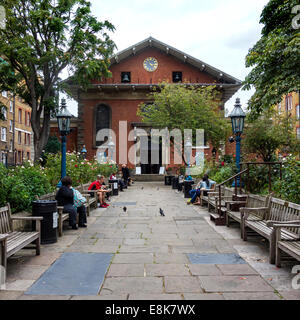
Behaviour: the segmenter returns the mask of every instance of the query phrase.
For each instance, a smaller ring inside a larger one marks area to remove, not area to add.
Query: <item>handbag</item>
[[[74,202],[73,206],[77,209],[77,208],[82,206],[83,205],[87,202],[87,199],[77,190],[73,188],[74,196]]]

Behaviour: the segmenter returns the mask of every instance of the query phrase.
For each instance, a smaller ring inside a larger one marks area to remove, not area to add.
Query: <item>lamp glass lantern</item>
[[[58,124],[59,131],[62,136],[68,135],[70,132],[70,123],[72,116],[72,115],[67,109],[66,104],[66,100],[62,98],[61,109],[56,115]]]
[[[233,133],[236,135],[241,135],[243,131],[244,127],[244,123],[246,115],[241,106],[240,100],[238,97],[236,100],[236,103],[232,112],[229,117],[231,118],[232,128]]]

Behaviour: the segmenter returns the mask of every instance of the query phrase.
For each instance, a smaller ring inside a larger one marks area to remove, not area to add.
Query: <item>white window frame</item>
[[[11,138],[9,146],[9,151],[12,152],[13,150],[13,141]]]
[[[4,105],[2,108],[2,113],[4,117],[4,120],[7,120],[7,109]]]
[[[8,92],[6,91],[2,91],[2,97],[8,98]]]
[[[18,131],[18,144],[22,144],[22,132],[20,131]]]
[[[14,102],[10,100],[10,112],[13,113],[13,106],[14,104],[12,103]]]
[[[13,132],[13,120],[10,120],[9,132]]]
[[[299,139],[300,141],[300,127],[297,127],[296,132],[298,141]]]
[[[7,128],[5,127],[1,127],[1,141],[6,142],[7,140]]]
[[[297,120],[300,120],[300,107],[299,103],[296,107],[296,114]]]

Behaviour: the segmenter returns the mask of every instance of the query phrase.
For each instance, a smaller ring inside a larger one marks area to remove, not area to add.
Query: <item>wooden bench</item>
[[[207,199],[203,200],[207,202],[208,206],[208,211],[210,212],[212,208],[217,214],[217,211],[219,203],[219,193],[214,190],[209,192],[208,193]],[[226,201],[232,201],[234,193],[234,191],[232,188],[224,187],[223,186],[221,193],[221,205],[222,207],[226,207]]]
[[[300,261],[300,220],[285,222],[283,223],[273,224],[273,226],[275,233],[276,252],[275,257],[275,262],[277,267],[281,267],[281,262],[284,257],[286,261],[287,259],[282,254],[283,252],[299,261]],[[280,230],[283,228],[294,234],[295,234],[295,238],[290,240],[286,240],[282,239],[283,230]]]
[[[74,189],[78,190],[84,197],[85,197],[87,201],[84,205],[86,209],[87,215],[88,216],[90,216],[91,207],[93,206],[95,209],[97,206],[97,200],[95,196],[91,196],[85,189],[85,185],[82,185],[82,184]]]
[[[235,203],[239,206],[238,210],[232,210],[232,203],[228,201],[226,204],[226,226],[229,227],[231,222],[234,221],[241,224],[242,222],[242,214],[246,211],[251,208],[255,208],[264,207],[266,206],[266,198],[265,198],[261,196],[250,194],[246,195],[245,194],[246,200],[242,201],[238,201]],[[241,238],[242,236],[242,227],[241,229]]]
[[[265,238],[269,241],[270,253],[270,263],[275,264],[276,248],[276,233],[273,225],[278,225],[300,220],[300,205],[289,202],[280,199],[272,198],[271,195],[267,201],[269,201],[265,208],[257,208],[254,210],[244,210],[244,213],[242,217],[242,225],[241,223],[243,239],[245,242],[250,233],[258,234]],[[299,239],[299,233],[295,232],[293,228],[279,228],[281,231],[280,236],[282,241],[293,241]]]
[[[27,247],[28,245],[33,243],[36,251],[36,255],[40,255],[40,232],[41,228],[40,221],[43,220],[43,217],[12,217],[9,203],[4,207],[0,207],[0,234],[2,235],[2,239],[1,244],[2,250],[1,256],[2,264],[6,269],[7,263],[7,258],[11,256],[20,250]],[[25,232],[13,231],[13,220],[20,220],[35,221],[35,230],[31,232]]]

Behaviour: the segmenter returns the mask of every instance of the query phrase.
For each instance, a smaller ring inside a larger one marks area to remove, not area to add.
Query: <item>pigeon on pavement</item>
[[[123,211],[126,212],[127,211],[127,207],[123,207]]]
[[[165,216],[165,215],[162,209],[160,207],[159,211],[161,216]]]

